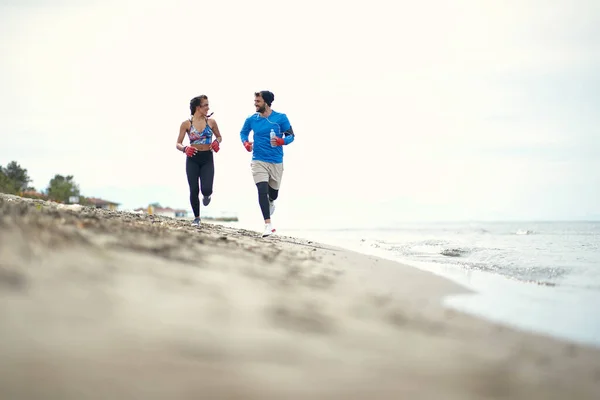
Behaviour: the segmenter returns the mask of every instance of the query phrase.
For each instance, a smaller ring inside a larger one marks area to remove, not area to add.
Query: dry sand
[[[420,270],[373,257],[286,237],[260,239],[257,233],[209,224],[195,229],[187,221],[86,208],[67,207],[0,194],[0,399],[17,399],[279,399],[596,399],[600,398],[600,350],[506,328],[440,307],[440,297],[465,290],[442,278]]]

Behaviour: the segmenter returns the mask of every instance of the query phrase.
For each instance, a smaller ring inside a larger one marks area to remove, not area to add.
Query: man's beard
[[[264,113],[266,109],[267,108],[263,105],[262,107],[259,107],[257,111],[260,113]]]

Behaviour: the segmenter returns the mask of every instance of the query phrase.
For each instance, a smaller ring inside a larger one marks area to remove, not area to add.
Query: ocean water
[[[600,222],[489,222],[485,223],[435,223],[405,224],[390,228],[375,229],[283,230],[282,234],[310,239],[411,265],[450,279],[474,291],[476,293],[448,296],[443,301],[445,306],[521,329],[600,347],[600,236]]]

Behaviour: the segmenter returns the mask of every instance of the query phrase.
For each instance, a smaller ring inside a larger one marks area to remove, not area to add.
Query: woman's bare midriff
[[[211,145],[207,144],[192,144],[191,146],[195,148],[200,151],[207,151],[211,149]]]

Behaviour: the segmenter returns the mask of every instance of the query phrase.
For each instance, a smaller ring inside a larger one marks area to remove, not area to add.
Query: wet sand
[[[600,399],[600,350],[514,330],[440,307],[440,297],[465,289],[430,273],[385,260],[290,237],[260,238],[258,232],[232,229],[209,223],[195,229],[185,220],[68,206],[0,194],[0,398],[5,399],[344,399]]]

